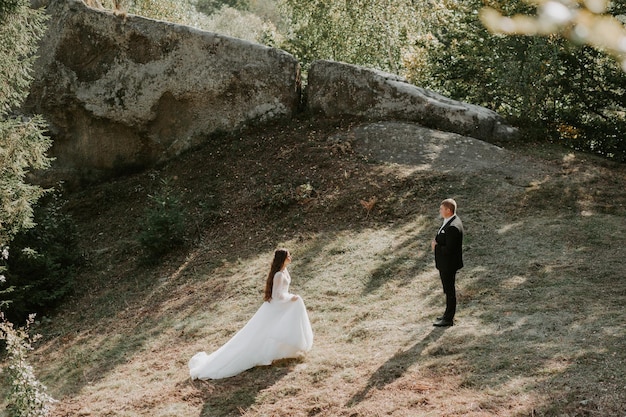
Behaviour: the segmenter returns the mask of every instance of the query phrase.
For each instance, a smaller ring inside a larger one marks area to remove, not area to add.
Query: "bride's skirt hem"
[[[221,379],[231,377],[252,368],[259,366],[269,366],[276,360],[302,357],[311,349],[313,341],[313,335],[305,305],[301,298],[297,301],[285,303],[264,303],[246,325],[225,344],[216,351],[209,355],[205,352],[199,352],[192,357],[189,362],[190,375],[192,379]]]

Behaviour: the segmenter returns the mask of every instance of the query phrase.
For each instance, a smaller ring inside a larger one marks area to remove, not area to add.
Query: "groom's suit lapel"
[[[449,227],[451,223],[456,217],[456,215],[454,215],[448,219],[443,225],[440,229],[438,233],[439,234],[445,233],[445,230]]]

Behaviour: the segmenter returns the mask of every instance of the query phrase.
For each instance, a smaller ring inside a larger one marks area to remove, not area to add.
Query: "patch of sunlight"
[[[181,273],[197,258],[199,251],[200,250],[196,250],[186,257],[185,261],[180,265],[174,273],[170,275],[169,279],[174,280],[180,277]]]
[[[513,276],[511,277],[503,280],[502,282],[502,286],[507,289],[514,289],[525,283],[527,280],[527,278],[522,276]]]
[[[102,378],[84,386],[81,390],[85,403],[89,404],[91,415],[104,415],[108,410],[117,409],[135,408],[139,404],[160,404],[163,398],[174,398],[175,391],[180,389],[171,384],[171,380],[178,381],[183,380],[188,377],[186,369],[185,357],[178,351],[162,350],[147,350],[141,351],[121,362],[110,371],[102,374]],[[143,387],[138,391],[137,386]],[[116,394],[112,397],[112,392]]]
[[[502,333],[519,332],[527,333],[523,328],[530,323],[529,321],[529,317],[522,312],[510,311],[505,311],[502,316],[498,324],[499,328],[498,333]]]
[[[436,280],[440,279],[439,278],[439,275],[437,271],[434,267],[434,262],[433,264],[433,268],[424,271],[415,276],[415,281],[419,283],[428,282],[429,282],[434,279],[436,284],[438,289],[440,284],[441,286],[441,282]]]
[[[463,271],[463,280],[467,282],[477,279],[481,279],[491,272],[489,268],[482,266],[476,266],[476,267],[465,269]]]
[[[197,414],[197,409],[198,408],[186,403],[180,404],[174,403],[176,404],[166,404],[154,410],[152,410],[151,415],[155,417],[166,417],[177,416],[190,415]]]
[[[561,374],[565,372],[571,364],[571,360],[560,356],[559,357],[553,358],[545,362],[544,366],[538,369],[538,374],[543,375],[552,375]]]
[[[563,158],[563,162],[568,163],[572,162],[577,159],[574,153],[567,153]]]
[[[487,322],[478,317],[473,315],[469,312],[459,310],[455,318],[459,325],[454,327],[454,335],[460,339],[465,340],[468,345],[470,345],[469,341],[484,338],[490,339],[491,337],[499,332],[500,324],[498,321]]]
[[[526,191],[535,191],[541,188],[542,185],[550,180],[550,176],[546,176],[543,180],[539,180],[531,181],[526,187]]]
[[[403,253],[414,254],[422,243],[418,237],[428,223],[425,216],[417,216],[415,220],[407,223],[398,228],[394,226],[377,229],[365,229],[358,231],[346,230],[333,235],[323,234],[315,236],[304,243],[294,240],[285,242],[286,247],[293,248],[294,256],[292,269],[293,285],[301,288],[305,286],[309,291],[322,288],[326,290],[331,289],[342,289],[350,292],[359,289],[369,278],[372,272],[388,264],[393,264]],[[306,275],[302,278],[299,274]]]
[[[417,164],[415,163],[411,164],[393,163],[388,162],[384,165],[377,168],[375,171],[377,171],[382,175],[395,175],[396,179],[402,180],[408,178],[412,176],[416,173],[420,172],[433,171],[432,163]]]
[[[504,234],[509,232],[516,228],[520,227],[525,223],[521,222],[515,222],[517,223],[513,223],[507,224],[503,226],[499,229],[497,231],[498,234]]]
[[[487,405],[495,398],[507,398],[509,411],[517,410],[520,413],[512,413],[516,415],[527,414],[521,410],[525,410],[527,404],[540,404],[546,401],[545,395],[533,388],[537,385],[537,376],[516,376],[510,378],[503,383],[493,387],[483,389],[483,393],[488,397]]]
[[[616,323],[616,325],[612,326],[603,326],[601,330],[602,333],[604,337],[622,338],[626,337],[626,327],[621,323]]]

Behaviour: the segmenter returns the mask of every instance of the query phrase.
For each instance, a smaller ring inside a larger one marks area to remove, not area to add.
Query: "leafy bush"
[[[207,15],[210,15],[218,11],[224,7],[228,7],[243,11],[249,9],[249,0],[198,0],[196,5],[196,9],[201,12]]]
[[[34,321],[34,315],[30,315],[24,327],[15,328],[13,324],[7,321],[2,313],[0,313],[0,340],[5,342],[8,356],[6,378],[9,389],[7,398],[9,403],[7,410],[10,417],[44,417],[49,414],[51,405],[56,401],[46,393],[46,388],[34,375],[33,368],[27,363],[27,352],[32,349],[32,343],[40,336],[30,337],[29,328]]]
[[[283,183],[272,185],[266,185],[264,189],[259,189],[257,193],[260,200],[258,206],[274,210],[281,210],[296,204],[305,204],[312,199],[316,198],[318,193],[310,182],[306,182],[294,187],[291,183]]]
[[[185,220],[181,203],[168,185],[164,180],[162,190],[157,194],[148,196],[151,204],[146,213],[138,239],[140,243],[146,252],[148,259],[152,261],[165,254],[184,241],[185,224]]]
[[[281,184],[268,185],[263,189],[259,189],[260,206],[271,209],[282,209],[288,207],[296,202],[295,196],[290,184]]]
[[[72,291],[74,282],[74,270],[82,259],[78,247],[78,237],[76,228],[71,216],[61,211],[64,203],[57,194],[52,194],[40,200],[34,210],[35,227],[18,233],[12,241],[10,255],[6,261],[7,268],[6,278],[13,288],[11,294],[0,294],[0,298],[9,296],[11,301],[6,312],[11,319],[17,320],[33,312],[42,313],[54,307],[68,294]]]

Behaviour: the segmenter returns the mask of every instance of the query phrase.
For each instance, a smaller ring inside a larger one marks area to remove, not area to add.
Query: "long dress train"
[[[219,379],[233,376],[253,367],[261,365],[269,365],[275,360],[300,356],[311,349],[313,341],[313,334],[305,305],[301,297],[292,302],[293,295],[288,292],[291,279],[288,271],[285,269],[275,274],[271,301],[263,303],[246,325],[225,344],[217,350],[209,355],[204,352],[197,353],[189,361],[190,375],[192,379]]]

